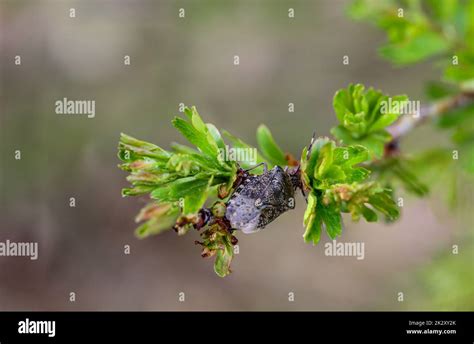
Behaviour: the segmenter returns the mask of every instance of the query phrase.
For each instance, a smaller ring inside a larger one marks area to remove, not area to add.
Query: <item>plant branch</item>
[[[403,116],[394,124],[387,128],[387,130],[391,135],[393,139],[386,146],[393,145],[400,140],[399,139],[407,134],[416,127],[429,120],[443,115],[452,110],[471,104],[474,100],[474,93],[462,93],[455,96],[447,98],[426,106],[420,108],[419,114],[408,114]]]

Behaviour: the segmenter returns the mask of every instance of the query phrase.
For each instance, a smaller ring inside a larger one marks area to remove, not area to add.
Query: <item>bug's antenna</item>
[[[263,165],[264,167],[264,171],[265,173],[268,169],[268,166],[266,162],[262,162],[258,164],[245,170],[245,172],[248,172],[259,167]]]
[[[314,130],[310,143],[310,144],[307,151],[306,156],[306,160],[310,160],[309,159],[312,149],[315,139],[316,133]]]
[[[308,150],[305,157],[306,161],[308,161],[311,153],[313,144],[315,140],[316,132],[317,131],[314,131],[309,145],[308,148]],[[297,172],[299,172],[301,168],[301,164],[298,164],[296,171]]]

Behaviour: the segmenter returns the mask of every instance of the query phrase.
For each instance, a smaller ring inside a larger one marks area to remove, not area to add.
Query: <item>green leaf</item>
[[[370,171],[362,167],[356,167],[357,164],[367,161],[369,158],[368,150],[364,147],[360,145],[356,145],[352,146],[342,147],[337,147],[334,151],[334,163],[340,166],[345,176],[344,180],[340,180],[347,183],[360,182],[366,179],[370,173]]]
[[[285,154],[277,144],[274,139],[269,129],[265,125],[261,124],[257,130],[257,139],[258,145],[260,150],[268,161],[269,161],[274,165],[278,165],[283,166],[287,165],[287,161],[285,157]]]
[[[331,239],[334,239],[342,233],[342,221],[340,211],[333,205],[325,206],[320,203],[317,206],[316,212],[320,215],[321,219],[325,226],[326,231],[328,235]]]
[[[391,190],[386,188],[382,188],[377,182],[366,182],[365,183],[335,184],[326,190],[323,199],[323,203],[333,205],[334,209],[341,209],[341,211],[350,213],[353,221],[358,221],[362,215],[367,221],[372,222],[377,220],[377,215],[374,210],[379,211],[386,215],[388,214],[391,220],[395,219],[398,215],[398,208],[392,198]]]
[[[306,228],[305,232],[303,236],[306,243],[313,243],[314,246],[319,242],[321,234],[321,229],[324,228],[331,239],[333,239],[342,233],[342,221],[339,209],[333,204],[324,205],[313,192],[308,195],[308,204],[304,216],[304,224]]]
[[[304,216],[304,224],[306,229],[303,235],[304,241],[308,243],[312,242],[314,246],[320,241],[321,231],[321,217],[318,217],[316,212],[317,196],[313,193],[308,194],[308,202],[306,210]]]
[[[216,257],[214,265],[214,269],[217,275],[221,277],[225,277],[231,273],[230,266],[233,256],[233,247],[228,237],[224,235],[221,246],[223,246],[221,249],[217,250]]]
[[[187,215],[196,214],[204,205],[207,199],[209,191],[213,181],[213,176],[211,176],[208,181],[205,185],[203,184],[199,185],[192,189],[189,189],[189,193],[184,197],[183,208],[183,212],[182,210],[183,215]]]
[[[384,129],[395,122],[399,117],[399,114],[389,113],[383,115],[379,117],[377,121],[376,121],[370,126],[369,131],[370,132],[376,132]]]
[[[256,149],[239,138],[233,135],[229,132],[224,130],[223,133],[226,138],[231,142],[233,147],[236,148],[252,149]],[[267,164],[269,168],[272,168],[274,165],[269,161],[257,150],[257,164],[264,162]],[[245,162],[241,162],[241,166],[244,168],[249,168],[254,167]],[[260,168],[261,171],[264,168]]]
[[[310,192],[307,197],[307,206],[304,214],[303,221],[304,225],[306,226],[310,223],[311,219],[311,217],[315,211],[316,207],[317,197],[314,192]]]
[[[148,142],[139,140],[132,137],[121,132],[119,143],[119,152],[118,156],[120,160],[128,162],[133,161],[140,158],[147,157],[153,158],[159,160],[166,160],[170,157],[170,153],[155,145]]]
[[[174,200],[178,200],[194,193],[198,193],[207,187],[210,181],[212,184],[211,176],[203,174],[178,179],[172,182],[167,185],[170,190],[169,196]]]
[[[411,192],[421,197],[427,194],[429,190],[427,186],[418,179],[416,175],[411,172],[409,167],[404,164],[401,160],[397,160],[391,167],[391,173],[398,177],[401,182],[403,183],[404,187],[407,191]]]
[[[171,142],[171,147],[174,153],[185,154],[194,154],[199,153],[198,151],[191,147],[174,142],[172,144]]]
[[[365,205],[362,205],[361,208],[361,212],[363,216],[367,222],[375,222],[378,220],[378,216],[377,215],[373,210],[369,208]]]
[[[409,36],[406,40],[395,43],[390,43],[380,48],[379,52],[383,57],[388,59],[398,65],[404,65],[418,62],[427,58],[447,52],[450,46],[448,41],[443,37],[437,33],[428,31],[421,31],[420,33],[414,36]]]
[[[204,154],[210,157],[214,157],[217,161],[218,152],[219,154],[217,145],[214,141],[209,143],[207,132],[207,126],[205,131],[200,131],[190,123],[179,117],[175,117],[175,118],[172,122],[175,127],[185,136],[188,141],[193,144]]]
[[[206,159],[214,161],[228,170],[232,169],[234,163],[218,159],[219,155],[219,149],[224,149],[225,145],[218,130],[212,124],[206,125],[200,116],[195,107],[190,108],[185,108],[185,113],[189,121],[187,121],[181,118],[177,117],[172,121],[173,125],[193,144],[206,156]]]
[[[440,173],[447,171],[453,162],[452,155],[452,150],[445,148],[439,148],[431,150],[425,151],[419,154],[408,156],[401,155],[396,157],[387,158],[376,165],[372,166],[380,181],[391,184],[400,183],[405,190],[418,196],[422,197],[428,194],[430,188],[428,186],[433,184],[440,180]]]
[[[325,172],[322,176],[322,178],[330,183],[333,183],[342,182],[346,180],[346,175],[341,167],[336,165],[331,165]]]
[[[351,167],[354,165],[367,161],[369,157],[368,154],[368,150],[364,146],[358,145],[353,145],[355,146],[340,147],[334,148],[334,163],[343,166],[347,167]]]
[[[179,213],[179,209],[175,206],[169,203],[151,203],[142,209],[136,218],[136,222],[147,221],[135,230],[135,234],[138,238],[142,239],[151,235],[155,235],[172,228],[175,223]]]
[[[386,143],[390,142],[391,136],[388,132],[384,131],[380,131],[359,139],[353,138],[348,130],[341,126],[338,126],[331,129],[331,133],[337,138],[345,145],[360,145],[365,147],[368,151],[371,159],[377,158],[378,159],[382,157],[384,153],[384,148]]]
[[[311,186],[311,183],[314,179],[315,171],[317,171],[317,164],[319,157],[319,153],[322,147],[326,145],[331,140],[326,137],[323,138],[317,138],[313,143],[312,150],[307,158],[307,148],[303,149],[302,155],[300,161],[302,173],[302,176],[306,183],[308,187]]]
[[[333,100],[333,107],[336,115],[339,121],[339,122],[343,123],[346,113],[348,110],[347,108],[351,106],[352,102],[351,101],[351,97],[347,89],[339,89],[335,94]]]
[[[149,193],[157,187],[155,186],[151,186],[141,185],[137,185],[139,186],[135,186],[132,188],[123,188],[122,191],[122,195],[123,197],[130,196],[138,196],[143,195]]]
[[[317,169],[314,174],[314,177],[317,179],[321,178],[329,169],[333,163],[333,154],[335,146],[334,142],[332,141],[328,141],[327,143],[322,146],[319,150],[319,154],[317,164]]]
[[[191,122],[194,127],[198,131],[202,133],[207,133],[207,129],[206,125],[202,119],[197,111],[196,107],[193,106],[191,109]],[[189,110],[188,113],[189,115]]]
[[[213,124],[209,123],[205,124],[207,125],[208,130],[211,135],[213,139],[216,143],[218,147],[218,148],[222,150],[226,148],[225,145],[224,141],[219,131]]]
[[[380,192],[374,194],[369,197],[369,203],[377,210],[384,214],[389,221],[393,221],[399,218],[399,209],[397,205],[393,200],[388,192]]]

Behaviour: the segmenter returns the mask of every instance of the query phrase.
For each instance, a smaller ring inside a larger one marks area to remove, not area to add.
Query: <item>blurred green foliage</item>
[[[418,271],[418,284],[415,288],[416,295],[405,307],[408,309],[418,309],[436,311],[472,311],[474,308],[474,273],[473,269],[474,255],[474,243],[472,238],[465,238],[463,245],[457,245],[457,254],[451,253],[441,254],[431,263]]]
[[[422,61],[436,56],[444,67],[444,78],[449,81],[462,84],[467,87],[471,87],[474,77],[474,1],[470,0],[365,0],[355,0],[349,8],[349,13],[353,19],[370,21],[387,33],[387,43],[380,48],[379,53],[385,58],[398,65],[405,65]],[[456,59],[458,63],[453,63]]]
[[[460,94],[473,98],[474,91],[474,0],[447,0],[443,1],[429,0],[354,0],[347,10],[353,19],[370,21],[386,32],[388,41],[379,51],[382,56],[397,65],[406,65],[437,57],[437,64],[443,66],[444,71],[442,80],[429,83],[426,87],[426,92],[429,98],[439,100],[450,97],[455,101]],[[474,175],[474,106],[469,103],[444,109],[444,114],[436,119],[439,128],[450,131],[453,144],[452,149],[456,150],[462,167]],[[407,167],[403,157],[388,162],[386,170],[391,169],[409,190],[418,195],[425,195],[429,189],[417,181],[416,174]],[[332,133],[338,137],[347,140],[351,139],[340,126]],[[351,117],[345,118],[338,117],[343,126],[351,123]],[[380,141],[376,152],[380,157],[381,147]],[[349,98],[341,94],[340,98]]]
[[[443,108],[446,104],[457,104],[441,111],[442,115],[436,117],[434,122],[439,129],[450,133],[452,145],[447,147],[437,145],[431,149],[416,154],[392,156],[371,166],[380,181],[392,187],[398,184],[403,185],[406,190],[422,197],[435,187],[449,200],[452,206],[457,205],[472,208],[472,179],[474,169],[474,0],[354,0],[349,7],[349,13],[354,19],[369,21],[384,30],[387,35],[387,43],[379,49],[380,55],[396,65],[401,66],[432,59],[444,70],[440,80],[426,84],[426,93],[429,99],[439,101],[433,105]],[[419,275],[418,293],[407,306],[409,309],[446,310],[472,310],[474,306],[474,249],[472,233],[464,231],[457,239],[465,245],[459,245],[459,253],[445,252],[427,267],[425,265]],[[472,231],[472,213],[467,221],[471,227],[464,230]],[[469,196],[461,201],[460,189]]]

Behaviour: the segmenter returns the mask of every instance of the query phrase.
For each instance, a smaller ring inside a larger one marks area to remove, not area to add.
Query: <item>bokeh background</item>
[[[223,280],[213,273],[212,261],[200,258],[196,232],[180,238],[172,231],[144,240],[134,238],[134,216],[147,200],[120,197],[126,174],[117,168],[116,149],[120,131],[166,147],[173,141],[183,142],[170,123],[180,104],[196,105],[204,119],[254,144],[256,127],[261,123],[267,124],[282,147],[297,156],[314,132],[325,136],[336,122],[331,105],[334,92],[352,82],[361,82],[393,94],[406,93],[413,99],[424,100],[422,82],[438,78],[439,72],[426,63],[398,70],[377,57],[376,49],[384,40],[383,34],[365,24],[352,22],[345,13],[346,0],[289,1],[253,0],[225,1],[50,1],[0,0],[1,67],[0,82],[0,125],[1,179],[0,240],[39,242],[39,259],[0,257],[0,310],[433,310],[474,309],[472,226],[472,185],[461,185],[466,195],[455,210],[446,204],[442,186],[420,201],[406,194],[402,220],[390,225],[346,222],[341,241],[365,242],[365,260],[359,261],[352,257],[328,257],[324,255],[325,237],[316,248],[302,241],[304,200],[297,198],[297,209],[280,217],[262,233],[239,236],[240,254],[234,258],[232,274]],[[54,103],[62,98],[96,100],[96,118],[56,115]],[[402,148],[408,152],[448,142],[438,131],[427,127],[406,138]],[[22,160],[14,160],[14,150],[22,150]],[[342,65],[342,55],[349,55],[350,65]],[[288,18],[288,8],[295,8],[295,19]],[[69,197],[76,197],[76,208],[69,207]],[[459,245],[459,255],[451,254],[453,244]],[[76,18],[69,18],[69,8],[76,8]],[[185,18],[178,18],[178,8],[185,8]],[[21,67],[14,64],[14,56],[21,55]],[[69,302],[69,292],[76,292],[76,302]],[[186,292],[185,302],[178,302],[179,292]],[[233,66],[234,55],[240,56],[240,66]],[[124,255],[124,244],[132,247],[130,255]],[[295,103],[295,113],[287,112],[289,103]],[[124,55],[131,56],[131,65],[124,65]],[[398,302],[398,292],[404,292],[404,302]],[[294,302],[287,301],[290,291],[296,296]]]

